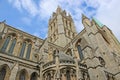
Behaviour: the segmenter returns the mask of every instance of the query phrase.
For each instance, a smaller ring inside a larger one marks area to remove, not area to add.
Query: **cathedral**
[[[92,19],[92,20],[88,18],[84,15],[82,15],[82,23],[84,27],[84,29],[79,33],[76,32],[76,30],[72,16],[65,11],[58,7],[49,20],[48,27],[48,35],[46,39],[42,39],[15,28],[9,25],[4,22],[0,22],[0,80],[120,80],[120,43],[116,38],[110,29],[106,26],[102,24],[95,18]]]

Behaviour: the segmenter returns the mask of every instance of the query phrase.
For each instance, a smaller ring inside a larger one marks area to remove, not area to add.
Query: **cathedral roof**
[[[97,23],[99,27],[103,27],[104,26],[100,21],[95,18],[92,19],[96,22],[96,25]]]
[[[74,60],[71,56],[64,53],[59,53],[59,59],[62,60],[70,61],[74,61]]]

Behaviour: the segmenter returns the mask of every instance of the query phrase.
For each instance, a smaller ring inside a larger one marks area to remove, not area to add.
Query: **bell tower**
[[[72,18],[70,14],[67,14],[65,10],[62,10],[58,5],[58,9],[57,7],[56,12],[53,12],[52,16],[49,21],[48,34],[48,38],[49,42],[51,42],[59,46],[63,47],[67,44],[76,36],[77,32],[76,32],[74,23]]]

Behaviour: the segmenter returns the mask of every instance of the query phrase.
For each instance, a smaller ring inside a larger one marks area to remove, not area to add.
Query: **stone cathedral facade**
[[[84,15],[82,15],[82,22],[84,26],[84,29],[79,33],[76,32],[75,26],[72,18],[70,14],[67,14],[65,10],[63,10],[59,7],[58,7],[49,20],[48,27],[48,36],[46,39],[42,39],[12,27],[3,22],[0,22],[0,80],[120,80],[120,44],[110,29],[104,25],[101,24],[98,20],[94,18],[91,20]]]

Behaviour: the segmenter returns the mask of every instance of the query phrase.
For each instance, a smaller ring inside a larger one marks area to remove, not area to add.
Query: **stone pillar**
[[[55,80],[60,80],[60,76],[59,63],[59,54],[57,49],[56,52],[56,59],[55,57],[56,63],[56,69]]]
[[[27,53],[26,55],[28,47],[28,43],[26,43],[25,49],[24,53],[23,58],[27,58],[26,57]]]
[[[39,72],[40,76],[39,75],[40,79],[41,80],[43,80],[43,76],[42,72],[43,68],[43,62],[41,62],[40,67],[40,74]]]
[[[6,49],[6,52],[9,54],[8,52],[10,48],[12,43],[12,38],[13,38],[10,34],[10,40]]]
[[[22,41],[22,37],[19,33],[18,36],[14,50],[13,54],[16,56],[19,56],[20,54],[20,52],[22,45],[21,41],[22,43],[21,39]]]
[[[18,62],[16,62],[11,71],[11,74],[9,80],[16,80],[16,76],[18,71],[19,66]]]

